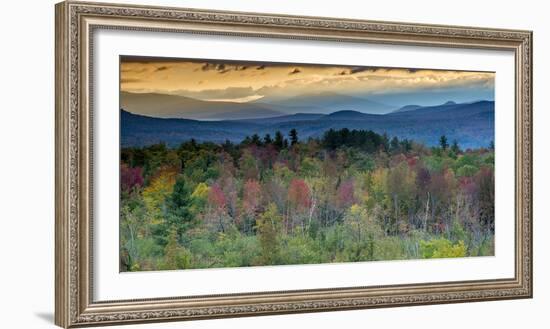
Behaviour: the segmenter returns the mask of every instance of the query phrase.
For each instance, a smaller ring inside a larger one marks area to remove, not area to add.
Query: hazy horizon
[[[383,115],[393,113],[399,110],[409,106],[419,106],[419,108],[437,107],[440,106],[447,105],[452,103],[460,105],[461,104],[471,104],[479,102],[494,102],[494,100],[482,99],[476,99],[476,100],[465,102],[456,102],[453,100],[449,100],[439,104],[432,105],[414,104],[410,104],[398,107],[393,110],[383,113],[371,113],[366,111],[356,110],[335,110],[331,112],[322,113],[320,112],[310,112],[312,113],[302,112],[278,113],[272,116],[258,117],[258,119],[263,118],[276,118],[276,117],[299,114],[313,114],[328,115],[344,111],[352,111],[361,113],[366,114]],[[126,112],[134,114],[152,117],[156,117],[157,116],[137,113],[127,109],[122,106],[121,109]],[[215,119],[199,119],[199,121],[221,121],[228,120],[223,118],[219,119],[213,118]],[[186,96],[172,95],[166,95],[171,96],[175,96],[184,97]],[[183,119],[192,119],[190,118],[180,117]],[[122,93],[133,94],[130,92],[124,92]],[[230,102],[224,102],[218,102],[220,103],[232,103]],[[152,93],[155,94],[162,95],[164,94]],[[166,118],[162,116],[158,118]],[[139,92],[134,94],[140,94]],[[216,102],[215,100],[210,102]],[[241,103],[235,103],[238,104],[243,104]]]

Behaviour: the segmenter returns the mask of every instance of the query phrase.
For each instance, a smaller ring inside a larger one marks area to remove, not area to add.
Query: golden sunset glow
[[[123,57],[121,61],[121,91],[135,93],[155,93],[185,96],[201,100],[214,101],[245,102],[286,98],[304,94],[329,92],[351,94],[374,95],[420,91],[424,90],[469,89],[473,88],[489,90],[494,89],[494,72],[447,71],[424,69],[365,67],[275,63],[212,61],[201,60],[197,61],[184,60],[127,58]]]

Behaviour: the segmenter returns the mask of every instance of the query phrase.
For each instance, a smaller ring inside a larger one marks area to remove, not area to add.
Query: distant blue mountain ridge
[[[333,112],[329,114],[313,113],[300,113],[248,119],[205,121],[188,119],[160,118],[130,113],[124,109],[120,109],[121,135],[121,147],[144,146],[162,142],[170,146],[176,146],[187,140],[194,139],[200,142],[208,141],[218,143],[228,140],[237,143],[242,141],[247,136],[257,134],[262,137],[268,133],[272,136],[279,130],[286,135],[293,128],[297,129],[299,138],[303,140],[312,137],[321,137],[328,129],[355,129],[370,130],[380,133],[387,133],[390,137],[407,138],[430,146],[437,145],[441,135],[446,135],[449,141],[457,140],[462,148],[472,148],[487,147],[494,139],[494,101],[479,101],[470,103],[459,103],[449,102],[436,106],[426,106],[410,105],[386,114],[371,114],[347,109]]]

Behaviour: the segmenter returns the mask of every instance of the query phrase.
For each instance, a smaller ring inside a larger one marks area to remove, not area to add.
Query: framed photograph
[[[65,1],[56,5],[56,324],[63,327],[183,320],[525,298],[532,295],[532,32],[525,31],[245,13]]]

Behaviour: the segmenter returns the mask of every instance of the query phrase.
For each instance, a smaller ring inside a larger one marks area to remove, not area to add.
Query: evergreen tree
[[[252,140],[250,136],[246,136],[242,142],[241,144],[244,145],[250,145],[252,142]]]
[[[460,148],[457,140],[455,140],[457,139],[453,140],[453,142],[451,146],[451,151],[455,153],[456,154],[460,153]]]
[[[222,145],[222,149],[226,152],[230,154],[234,153],[235,151],[235,146],[229,139],[225,139],[227,140]]]
[[[375,152],[382,148],[385,151],[384,141],[384,137],[370,130],[350,130],[346,128],[339,130],[331,129],[325,132],[322,139],[322,143],[324,147],[333,150],[341,146],[345,146],[358,148],[369,153]],[[399,141],[393,143],[395,143],[397,150],[399,147]]]
[[[408,152],[412,150],[412,144],[410,140],[408,139],[404,139],[400,142],[401,148],[404,152]]]
[[[264,144],[267,145],[272,144],[273,142],[273,141],[269,133],[267,133],[264,137]]]
[[[257,146],[261,146],[262,143],[260,138],[258,134],[253,134],[251,138],[251,143],[257,145]]]
[[[390,145],[390,152],[397,152],[399,149],[399,140],[398,138],[394,136],[391,140]]]
[[[444,135],[443,134],[440,138],[439,143],[441,148],[445,151],[448,147],[448,141],[446,136]]]
[[[334,149],[338,147],[338,133],[332,128],[327,131],[324,134],[322,142],[325,148]]]
[[[231,149],[233,147],[233,143],[228,139],[226,139],[222,147],[223,147],[225,151],[226,150]]]
[[[298,143],[298,134],[296,129],[294,128],[290,130],[289,134],[291,145],[296,145],[294,144]]]
[[[276,131],[275,135],[274,144],[276,148],[281,149],[283,148],[284,140],[283,134],[279,131]]]
[[[285,148],[285,149],[289,147],[289,143],[287,139],[285,137],[283,144],[283,148]]]
[[[192,190],[184,176],[179,176],[175,182],[172,194],[166,200],[166,214],[164,222],[161,225],[165,239],[168,235],[168,233],[171,228],[175,229],[179,240],[180,240],[185,231],[196,224],[195,216],[191,210],[193,205]]]

